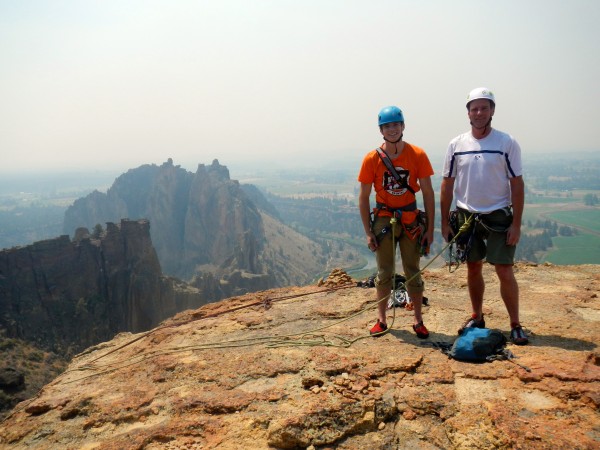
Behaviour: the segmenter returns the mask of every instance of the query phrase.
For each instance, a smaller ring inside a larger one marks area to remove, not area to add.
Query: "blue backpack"
[[[483,328],[466,328],[460,336],[455,339],[454,343],[440,342],[429,342],[421,345],[427,344],[439,349],[449,357],[460,361],[473,362],[479,362],[499,360],[506,360],[520,367],[526,371],[531,373],[531,369],[526,366],[514,361],[516,357],[511,351],[505,348],[507,340],[503,333],[498,330]]]
[[[473,328],[465,328],[463,333],[456,339],[449,350],[445,352],[451,358],[462,361],[489,361],[497,359],[506,359],[507,354],[504,348],[507,342],[507,340],[503,333],[498,330],[483,328]]]

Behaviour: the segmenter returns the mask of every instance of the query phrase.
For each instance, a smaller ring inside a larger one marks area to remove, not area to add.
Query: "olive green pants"
[[[386,233],[380,243],[376,253],[376,258],[378,271],[375,281],[375,286],[392,289],[392,278],[395,274],[395,267],[393,242],[395,242],[399,248],[404,274],[407,280],[406,288],[409,295],[423,293],[424,289],[424,283],[420,274],[420,250],[419,235],[416,239],[412,240],[404,230],[399,220],[393,228],[395,238],[392,240],[392,232]],[[382,229],[390,224],[390,217],[376,217],[373,227],[373,231],[376,236],[379,235]]]

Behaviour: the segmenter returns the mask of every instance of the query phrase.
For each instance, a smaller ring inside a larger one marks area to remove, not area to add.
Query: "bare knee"
[[[514,280],[514,274],[513,265],[509,264],[495,264],[495,269],[499,279],[501,282],[506,281],[510,281]]]
[[[481,275],[483,266],[483,261],[478,261],[480,262],[469,262],[467,263],[468,275],[471,276],[477,276]]]

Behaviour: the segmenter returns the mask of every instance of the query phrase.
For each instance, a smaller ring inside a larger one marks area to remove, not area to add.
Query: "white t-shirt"
[[[470,131],[460,135],[451,141],[447,151],[442,174],[446,177],[455,178],[454,191],[457,206],[471,212],[488,213],[511,205],[511,192],[509,179],[518,176],[522,176],[521,150],[519,145],[512,136],[506,133],[493,129],[491,133],[483,139],[475,139]]]

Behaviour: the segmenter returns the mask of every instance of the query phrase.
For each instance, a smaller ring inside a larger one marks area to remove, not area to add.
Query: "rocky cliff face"
[[[532,339],[526,347],[508,346],[518,359],[475,364],[451,360],[433,346],[416,338],[411,328],[412,313],[403,309],[389,310],[390,333],[378,338],[369,337],[368,330],[375,320],[375,290],[337,283],[266,291],[212,303],[194,311],[186,311],[146,333],[124,333],[77,356],[66,371],[41,390],[35,397],[18,405],[0,425],[0,444],[15,450],[57,448],[138,449],[212,448],[227,449],[498,449],[590,449],[600,447],[599,409],[600,401],[600,275],[597,266],[534,266],[519,264],[515,270],[521,289],[521,318]],[[431,335],[427,342],[451,342],[469,310],[464,268],[452,274],[445,269],[425,271],[429,304],[423,314]],[[487,283],[485,309],[487,326],[508,332],[508,320],[492,267],[486,266],[483,273]]]
[[[303,284],[316,275],[323,252],[319,247],[289,230],[290,239],[297,239],[311,248],[306,254],[291,253],[289,264],[282,267],[274,263],[269,255],[275,251],[266,235],[263,214],[273,214],[273,209],[257,190],[248,188],[248,196],[237,181],[230,179],[228,170],[216,160],[209,166],[199,165],[196,173],[189,173],[169,160],[161,166],[147,165],[129,171],[118,178],[106,194],[96,192],[76,201],[65,213],[64,232],[70,234],[79,226],[91,228],[97,224],[122,219],[148,219],[152,225],[150,232],[164,273],[188,280],[196,276],[195,284],[206,290],[212,284],[202,285],[207,278],[220,280],[213,294],[214,298],[278,286],[285,280],[291,280],[296,284]],[[261,211],[255,204],[255,200],[266,208]],[[233,285],[234,280],[242,281],[242,285]]]
[[[29,246],[0,251],[0,327],[5,337],[21,339],[63,355],[71,355],[93,344],[110,339],[117,333],[123,331],[139,332],[154,327],[162,320],[187,308],[195,308],[207,302],[197,289],[186,287],[178,280],[164,277],[150,238],[150,226],[147,220],[137,221],[122,220],[119,224],[108,223],[105,232],[96,239],[85,230],[79,229],[76,240],[71,241],[68,236],[37,242]]]

